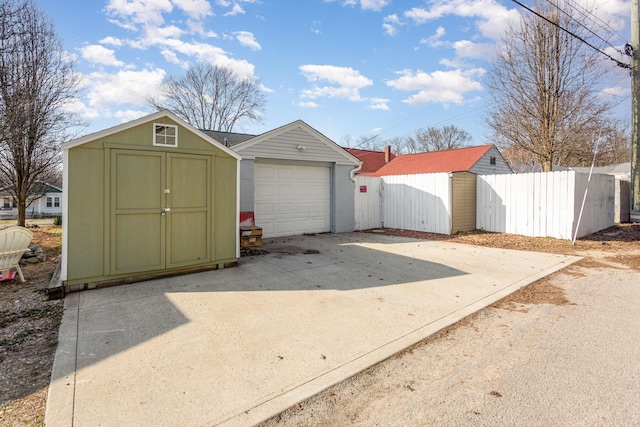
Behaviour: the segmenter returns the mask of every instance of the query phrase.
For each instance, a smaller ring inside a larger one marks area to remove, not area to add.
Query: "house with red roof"
[[[344,147],[345,150],[357,158],[362,162],[362,166],[357,173],[364,174],[374,173],[384,166],[396,157],[391,151],[390,146],[386,146],[384,151],[366,150],[354,148]]]
[[[495,174],[514,173],[499,151],[493,144],[440,151],[401,155],[396,157],[373,172],[373,176],[381,176],[404,175],[450,172],[470,172],[476,174]]]

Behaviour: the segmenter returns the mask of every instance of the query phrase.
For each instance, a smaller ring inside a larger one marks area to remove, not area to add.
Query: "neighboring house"
[[[487,145],[448,150],[402,155],[397,156],[391,161],[379,169],[373,175],[378,176],[405,175],[450,172],[470,172],[478,175],[483,174],[496,174],[513,173],[511,168],[494,145]]]
[[[611,175],[615,177],[614,210],[614,222],[619,223],[626,223],[631,221],[631,187],[630,183],[631,175],[631,162],[616,164],[594,167],[593,174],[598,174]],[[572,167],[576,172],[591,173],[591,167]]]
[[[630,161],[625,163],[615,164],[602,166],[598,166],[593,168],[593,173],[611,175],[615,176],[617,178],[626,178],[630,179],[631,173],[631,165]],[[591,167],[571,167],[570,169],[577,172],[588,173],[591,171]]]
[[[63,178],[64,199],[63,210],[61,278],[65,291],[77,290],[183,273],[234,266],[239,256],[239,163],[241,156],[167,111],[157,113],[61,144],[64,159]]]
[[[52,217],[62,215],[62,197],[63,193],[61,188],[44,182],[38,182],[35,188],[34,195],[28,199],[26,213],[27,218]],[[0,189],[0,217],[7,219],[17,218],[17,205],[13,197],[4,189]]]
[[[356,174],[373,173],[377,171],[396,157],[391,151],[390,146],[386,146],[384,151],[363,150],[361,149],[345,147],[344,149],[362,162],[362,166]]]
[[[261,227],[264,237],[272,237],[327,232],[352,232],[355,226],[354,209],[354,193],[355,185],[353,181],[354,167],[360,165],[360,161],[328,138],[301,120],[291,123],[260,135],[252,135],[213,131],[202,131],[217,141],[228,146],[242,156],[240,175],[240,212],[253,212],[255,225]]]
[[[538,173],[542,172],[542,167],[540,163],[534,162],[522,163],[524,162],[510,162],[509,164],[514,173]],[[557,165],[552,165],[552,172],[556,172],[565,171],[571,170],[573,168]]]

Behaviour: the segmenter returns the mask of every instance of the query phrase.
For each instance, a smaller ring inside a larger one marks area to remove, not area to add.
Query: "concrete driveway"
[[[520,288],[579,259],[566,256],[486,248],[363,233],[347,233],[266,240],[265,246],[272,254],[241,259],[239,267],[67,295],[47,405],[46,426],[185,425],[202,426],[255,424],[390,356]]]

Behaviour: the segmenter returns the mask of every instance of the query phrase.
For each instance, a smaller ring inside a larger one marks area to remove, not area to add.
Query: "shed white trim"
[[[156,121],[162,118],[168,118],[179,124],[191,132],[197,135],[207,142],[238,160],[241,160],[241,155],[212,138],[169,111],[163,110],[141,118],[97,132],[86,135],[82,137],[65,142],[60,146],[65,150],[85,144],[101,138],[106,137],[143,124]]]

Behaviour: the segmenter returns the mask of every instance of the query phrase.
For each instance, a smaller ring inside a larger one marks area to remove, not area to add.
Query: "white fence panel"
[[[382,227],[382,179],[378,177],[360,176],[356,176],[355,197],[355,230],[360,231],[369,229]]]
[[[615,217],[615,177],[611,175],[593,174],[591,177],[591,181],[588,185],[587,195],[578,230],[577,236],[581,237],[614,225]],[[575,213],[576,225],[578,220],[583,199],[588,180],[588,174],[584,173],[576,173]],[[573,231],[575,234],[575,226]]]
[[[383,181],[382,214],[384,227],[447,234],[451,232],[451,179],[449,173],[438,173],[434,174],[424,174],[381,177]]]
[[[577,223],[588,175],[570,171],[558,172],[505,175],[484,175],[477,178],[477,228],[488,231],[543,237],[552,237],[572,240]],[[603,175],[593,175],[589,189],[579,230],[578,238],[613,225],[614,211],[614,178]]]

